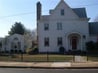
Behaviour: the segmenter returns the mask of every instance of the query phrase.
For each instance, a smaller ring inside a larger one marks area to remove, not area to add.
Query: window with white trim
[[[46,23],[44,25],[44,30],[49,30],[49,25],[50,24]]]
[[[62,23],[57,23],[57,30],[62,30]]]
[[[50,38],[46,37],[44,39],[44,45],[45,47],[49,47],[49,39]]]
[[[58,37],[57,40],[57,45],[59,46],[63,45],[62,37]]]
[[[64,16],[64,9],[61,9],[61,16]]]

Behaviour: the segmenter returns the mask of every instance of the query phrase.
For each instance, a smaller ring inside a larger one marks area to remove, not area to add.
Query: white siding
[[[62,2],[52,11],[51,15],[45,16],[46,17],[42,16],[40,21],[38,23],[38,28],[39,44],[39,51],[42,52],[48,52],[46,51],[53,52],[59,52],[59,46],[57,46],[57,39],[58,37],[62,37],[63,39],[63,46],[67,49],[65,50],[69,50],[68,45],[68,40],[67,42],[68,36],[67,38],[68,34],[70,34],[74,32],[79,33],[80,33],[81,37],[82,42],[81,40],[81,43],[85,42],[82,40],[83,35],[87,36],[86,37],[85,43],[87,41],[88,41],[89,34],[88,27],[89,29],[88,22],[87,20],[83,20],[78,17],[72,10],[72,9],[67,6],[64,2]],[[49,37],[50,41],[50,46],[48,47],[44,47],[44,37]],[[44,31],[44,24],[47,23],[49,24],[49,29],[48,31]],[[62,30],[57,30],[57,23],[60,23],[58,22],[62,23]],[[65,10],[65,15],[63,16],[60,15],[60,10],[63,9]],[[82,48],[83,43],[80,47],[82,47],[79,49],[83,49]]]

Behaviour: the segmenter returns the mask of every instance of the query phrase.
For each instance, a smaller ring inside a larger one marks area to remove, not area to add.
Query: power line
[[[82,5],[78,5],[81,6],[94,6],[98,5],[98,3],[95,3],[93,4]]]
[[[10,15],[5,16],[1,16],[0,19],[5,18],[18,16],[26,15],[33,14],[33,12],[29,12],[27,13],[22,13]]]
[[[28,15],[36,13],[34,12],[28,12],[26,13],[22,13],[10,15],[5,16],[1,16],[0,19],[12,17],[19,16]],[[98,3],[94,3],[96,4],[92,4],[82,5],[78,5],[81,6],[94,6],[98,5]],[[48,11],[50,10],[44,10],[46,11],[41,11],[43,12]]]
[[[31,15],[35,14],[35,12],[28,12],[26,13],[22,13],[9,15],[5,16],[1,16],[0,19],[12,17],[18,16]],[[44,10],[46,11],[41,11],[43,12],[48,11],[50,10]]]

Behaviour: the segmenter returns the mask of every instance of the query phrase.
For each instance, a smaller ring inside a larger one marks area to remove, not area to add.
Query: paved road
[[[0,73],[98,73],[98,69],[18,69],[4,68],[0,68]]]

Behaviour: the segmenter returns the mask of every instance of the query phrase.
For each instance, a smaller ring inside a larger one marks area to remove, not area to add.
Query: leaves
[[[91,42],[87,42],[86,45],[87,51],[94,52],[98,52],[98,42],[97,42],[89,41]]]
[[[9,35],[18,34],[24,35],[25,31],[25,28],[21,22],[15,22],[14,26],[13,24],[12,27],[9,32]]]

